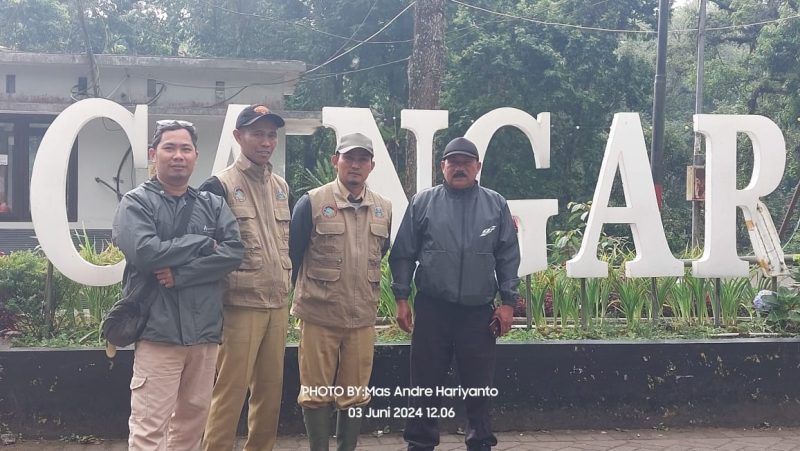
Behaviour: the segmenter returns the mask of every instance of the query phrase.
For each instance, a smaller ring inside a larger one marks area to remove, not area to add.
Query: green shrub
[[[45,282],[47,270],[47,260],[32,251],[19,251],[0,256],[0,310],[5,311],[15,322],[4,328],[20,331],[24,334],[33,334],[40,337],[44,335],[46,329],[45,306]]]
[[[0,256],[0,330],[14,330],[20,332],[22,341],[29,344],[59,338],[81,342],[99,340],[99,327],[106,312],[120,296],[121,284],[99,287],[84,286],[69,279],[57,271],[53,270],[52,289],[52,305],[48,309],[46,291],[48,260],[39,251],[25,250]],[[96,265],[110,265],[121,261],[123,257],[118,248],[109,244],[100,253],[84,232],[79,238],[80,244],[79,252],[84,259]]]

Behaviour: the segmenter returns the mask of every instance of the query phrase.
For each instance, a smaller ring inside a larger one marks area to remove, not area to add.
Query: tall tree
[[[440,108],[440,98],[446,53],[445,38],[445,0],[416,0],[414,16],[414,39],[412,52],[408,65],[408,108],[434,110]],[[417,166],[416,139],[410,132],[407,139],[405,180],[404,189],[409,196],[415,192]]]

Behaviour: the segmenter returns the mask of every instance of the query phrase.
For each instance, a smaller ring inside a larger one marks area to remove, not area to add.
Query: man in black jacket
[[[488,450],[498,442],[492,432],[489,411],[495,360],[495,338],[510,331],[519,281],[517,274],[520,256],[515,227],[506,200],[498,193],[480,186],[476,179],[481,166],[476,145],[464,138],[456,138],[446,146],[441,163],[445,183],[423,191],[414,196],[405,214],[389,258],[394,281],[392,286],[397,303],[397,319],[401,329],[412,333],[411,362],[411,387],[433,388],[434,397],[411,397],[410,406],[422,408],[423,418],[408,418],[404,434],[409,450],[432,450],[439,442],[438,422],[432,412],[441,404],[441,396],[436,395],[436,387],[442,387],[454,353],[462,389],[476,389],[479,394],[465,398],[467,418],[465,442],[468,450]],[[413,324],[408,300],[412,275],[418,291],[415,300],[416,324]],[[494,302],[499,287],[502,304],[495,308]]]

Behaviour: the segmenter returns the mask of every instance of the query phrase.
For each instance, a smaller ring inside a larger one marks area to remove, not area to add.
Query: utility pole
[[[670,0],[659,0],[658,19],[658,39],[656,72],[654,86],[653,119],[653,133],[651,155],[651,168],[659,209],[663,208],[663,172],[662,168],[665,124],[666,71],[667,41]],[[652,278],[652,301],[653,321],[657,320],[660,310],[661,302],[658,298],[658,293],[655,278]]]
[[[100,97],[100,90],[98,72],[94,53],[92,48],[91,39],[88,30],[85,18],[85,12],[84,5],[82,0],[75,0],[77,9],[76,14],[83,34],[86,51],[89,64],[92,84],[93,97]]]
[[[697,45],[696,99],[695,108],[695,114],[702,114],[703,108],[704,62],[705,33],[706,21],[706,0],[699,0],[699,11]],[[693,197],[692,202],[691,231],[691,246],[694,248],[700,248],[701,223],[701,211],[702,201]],[[695,169],[704,165],[704,156],[701,152],[701,138],[699,134],[695,132],[694,139],[692,169],[692,176],[696,185],[698,173]]]
[[[662,197],[663,189],[662,185],[663,173],[662,166],[664,141],[665,117],[666,72],[667,41],[670,0],[659,0],[658,17],[658,34],[657,59],[654,89],[653,118],[653,131],[651,155],[651,167],[659,209],[663,204]]]

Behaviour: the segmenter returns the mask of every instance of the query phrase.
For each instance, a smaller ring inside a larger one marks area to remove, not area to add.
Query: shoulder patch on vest
[[[383,208],[379,206],[375,206],[373,212],[375,217],[378,218],[383,218],[384,216],[384,212]]]
[[[234,190],[234,199],[239,202],[243,202],[246,200],[246,196],[242,188],[241,188],[237,186]]]
[[[275,196],[276,200],[281,201],[285,200],[287,199],[287,195],[284,191],[279,189],[276,194]]]

